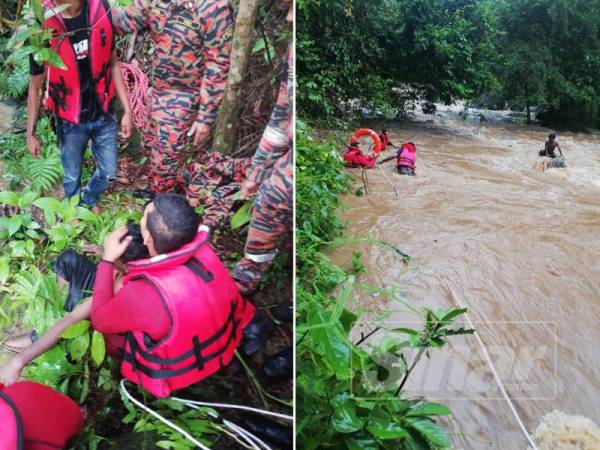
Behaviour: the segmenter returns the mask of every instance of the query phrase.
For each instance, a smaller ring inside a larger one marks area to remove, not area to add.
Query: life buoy
[[[377,155],[383,150],[381,141],[377,133],[370,129],[365,128],[361,128],[353,133],[350,140],[350,144],[358,142],[359,138],[365,136],[369,137],[373,140],[374,144],[374,150]]]

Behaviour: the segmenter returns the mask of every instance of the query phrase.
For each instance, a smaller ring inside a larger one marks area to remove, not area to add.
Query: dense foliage
[[[418,317],[424,317],[422,329],[399,328],[385,331],[385,337],[379,340],[353,337],[355,327],[362,314],[351,300],[357,290],[365,287],[356,282],[356,274],[364,270],[358,252],[353,255],[351,272],[330,263],[323,251],[339,238],[345,226],[335,214],[339,203],[338,196],[350,189],[350,181],[334,144],[329,142],[316,142],[305,130],[297,134],[297,269],[298,281],[296,290],[297,330],[297,426],[298,448],[308,449],[323,448],[360,450],[371,449],[434,449],[450,447],[449,439],[434,417],[451,414],[447,407],[419,398],[407,398],[402,389],[411,372],[428,349],[444,347],[446,336],[473,332],[462,328],[450,329],[454,318],[464,313],[464,309],[433,311],[426,308],[413,308]],[[391,301],[398,298],[397,291],[379,291]],[[384,331],[382,326],[371,331]]]
[[[341,0],[330,2],[305,0],[298,3],[298,110],[311,119],[326,119],[343,116],[349,106],[374,108],[388,116],[399,115],[414,107],[416,99],[422,101],[426,111],[433,111],[432,102],[448,103],[458,99],[473,100],[485,107],[508,107],[519,110],[529,107],[546,123],[566,126],[581,125],[598,127],[600,122],[600,0],[505,0],[494,2],[487,0]]]

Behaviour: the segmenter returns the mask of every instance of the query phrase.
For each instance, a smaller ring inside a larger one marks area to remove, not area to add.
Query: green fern
[[[53,154],[45,158],[35,159],[30,157],[23,160],[23,166],[25,175],[25,179],[33,191],[40,193],[46,191],[51,190],[61,178],[63,171],[60,159],[57,154]]]
[[[11,64],[5,64],[1,74],[0,75],[0,95],[14,98],[18,98],[25,94],[28,89],[30,76],[29,73],[29,63],[27,55],[21,55],[16,61],[12,61]]]

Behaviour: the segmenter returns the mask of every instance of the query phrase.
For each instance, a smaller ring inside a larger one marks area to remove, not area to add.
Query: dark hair
[[[148,230],[153,239],[156,250],[159,254],[167,253],[175,250],[190,242],[195,238],[200,221],[200,217],[189,204],[185,197],[175,194],[164,194],[156,196],[153,202],[154,210],[147,215],[147,224]]]
[[[387,130],[386,129],[382,129],[381,132],[381,133],[385,133],[383,134],[387,133]]]
[[[548,135],[548,137],[550,140],[554,140],[556,137],[557,136],[553,133],[552,133]]]
[[[416,148],[416,146],[413,142],[409,141],[408,144],[411,145]]]
[[[132,240],[121,257],[121,260],[125,263],[132,261],[148,258],[150,256],[147,247],[144,245],[142,236],[140,226],[136,224],[134,224],[132,220],[128,220],[127,224],[128,234],[130,236],[133,238]]]

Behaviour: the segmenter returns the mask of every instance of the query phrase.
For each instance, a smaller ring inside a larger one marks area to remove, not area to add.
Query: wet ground
[[[393,161],[383,165],[385,175],[377,168],[368,171],[369,194],[363,198],[348,194],[343,200],[349,235],[379,239],[399,247],[414,258],[408,267],[383,247],[359,245],[368,274],[361,280],[377,287],[398,287],[408,304],[442,308],[465,304],[521,419],[532,433],[543,415],[555,409],[596,419],[600,410],[600,353],[597,349],[600,334],[600,133],[558,133],[558,140],[565,153],[568,169],[533,170],[549,129],[513,123],[510,113],[469,110],[466,115],[462,106],[441,109],[434,117],[418,114],[406,123],[387,127],[393,143],[412,141],[417,145],[417,177],[396,175]],[[449,405],[455,416],[447,422],[456,449],[526,449],[527,442],[496,383],[474,336],[453,337],[449,348],[432,353],[409,384],[410,394],[427,396]],[[401,302],[383,301],[369,293],[358,294],[357,304],[389,313],[388,324],[396,326],[400,322],[416,320]],[[349,247],[342,247],[332,252],[333,261],[347,266]],[[354,170],[357,175],[356,188],[362,187],[360,171]],[[383,125],[370,121],[367,126],[380,129]]]

